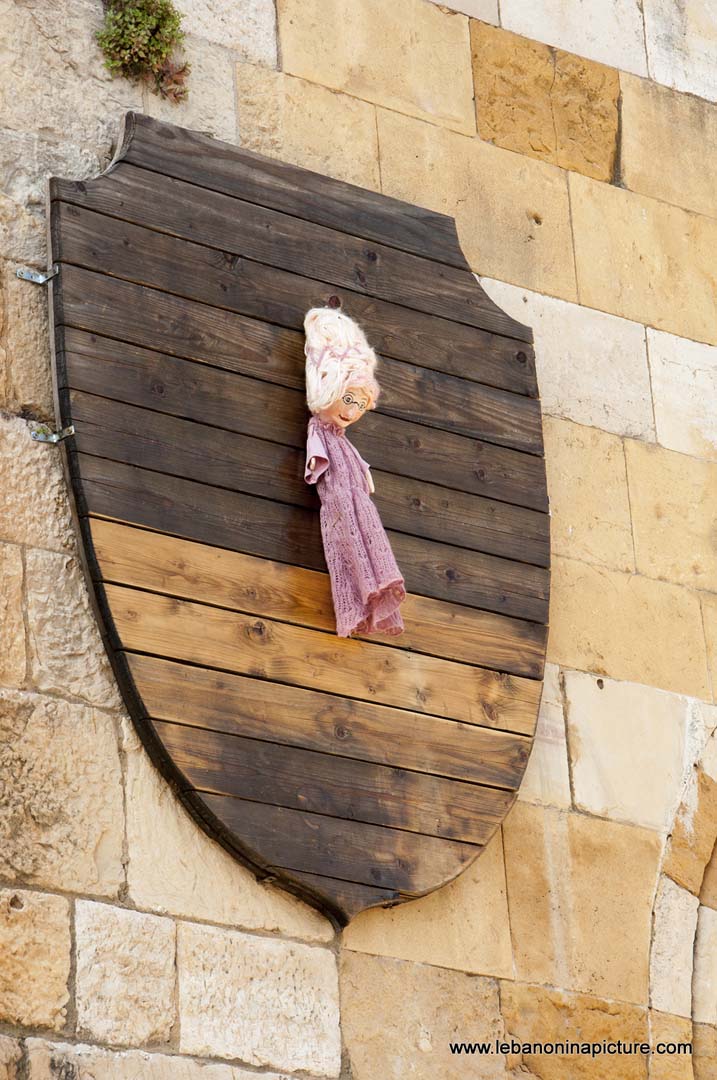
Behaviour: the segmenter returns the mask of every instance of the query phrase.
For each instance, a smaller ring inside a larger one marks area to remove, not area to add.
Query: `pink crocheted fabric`
[[[325,557],[330,576],[337,635],[347,637],[354,633],[371,633],[400,634],[405,627],[398,607],[405,597],[405,585],[377,510],[371,498],[367,475],[368,465],[346,436],[344,429],[313,415],[308,425],[305,481],[316,485],[321,502],[320,521]],[[315,467],[311,469],[308,462],[315,457]]]

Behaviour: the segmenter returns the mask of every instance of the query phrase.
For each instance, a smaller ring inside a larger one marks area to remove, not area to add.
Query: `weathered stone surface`
[[[0,653],[0,683],[6,686],[22,686],[25,680],[26,670],[26,639],[22,609],[23,601],[23,566],[21,549],[17,546],[0,543],[0,640],[3,644]]]
[[[555,556],[553,560],[551,575],[551,619],[548,644],[548,658],[553,662],[571,668],[645,684],[706,699],[710,696],[698,595],[676,585]]]
[[[712,688],[712,699],[717,701],[717,596],[703,593],[700,598],[703,620],[709,670],[709,676]]]
[[[341,1044],[339,1026],[338,982],[334,954],[325,948],[278,941],[197,924],[181,923],[178,927],[177,961],[179,982],[180,1046],[183,1053],[237,1058],[251,1065],[307,1071],[337,1077],[341,1063]]]
[[[348,95],[332,91],[309,81],[256,65],[239,63],[236,68],[238,135],[242,146],[376,191],[380,190],[375,106]]]
[[[678,807],[684,776],[689,727],[699,722],[696,704],[683,697],[634,683],[613,681],[578,672],[567,671],[564,677],[571,763],[576,807],[587,812],[667,832]]]
[[[50,375],[50,347],[47,322],[47,295],[45,291],[17,277],[15,263],[0,263],[0,303],[4,309],[4,316],[0,317],[0,345],[5,352],[7,367],[7,382],[3,405],[8,410],[48,421],[55,420]]]
[[[619,92],[619,78],[616,70],[501,29],[471,20],[471,39],[478,131],[481,137],[507,149],[545,160],[564,168],[577,170],[597,179],[610,180],[613,174],[618,123],[617,101]]]
[[[273,66],[277,63],[276,18],[273,0],[244,0],[240,6],[227,6],[224,0],[179,0],[177,6],[183,13],[182,27],[188,34],[187,42],[192,42],[191,57],[193,61],[198,43],[197,38],[204,39],[225,47],[249,61]],[[229,90],[231,82],[224,89]],[[188,43],[187,52],[191,51]]]
[[[638,1004],[646,1001],[651,910],[661,851],[661,839],[651,830],[517,802],[503,824],[508,898],[517,980],[543,983]]]
[[[388,6],[378,0],[365,0],[360,5],[348,0],[278,0],[277,9],[283,71],[322,85],[471,135],[476,132],[470,52],[468,18],[444,12],[434,5],[415,0],[396,0]]]
[[[479,277],[479,281],[489,295],[504,311],[533,328],[537,371],[543,412],[617,434],[654,441],[655,435],[644,325],[486,277]]]
[[[571,806],[571,798],[564,715],[562,704],[546,700],[544,691],[540,707],[536,731],[529,761],[519,791],[519,798],[525,801],[567,808]]]
[[[551,552],[629,572],[635,569],[626,469],[622,440],[618,437],[595,428],[575,424],[565,420],[546,417],[543,424],[548,489],[551,511]]]
[[[454,216],[461,245],[469,265],[477,272],[575,300],[576,295],[566,174],[555,166],[492,145],[480,139],[467,139],[452,132],[385,109],[377,109],[382,185],[382,192]]]
[[[16,1025],[46,1027],[57,1031],[64,1026],[68,999],[67,983],[70,972],[70,939],[69,904],[65,898],[18,890],[0,889],[0,902],[0,1021]]]
[[[696,896],[699,894],[705,869],[711,858],[717,835],[717,781],[702,768],[696,768],[675,820],[664,866],[665,873]]]
[[[103,708],[121,707],[122,702],[90,603],[87,587],[75,557],[42,550],[31,550],[26,553],[27,612],[32,683],[37,689],[74,697]]]
[[[715,514],[714,507],[717,494],[717,463],[706,462],[653,445],[626,440],[625,446],[637,570],[649,576],[704,590],[717,591],[717,548],[714,541]]]
[[[111,717],[96,710],[31,693],[0,691],[0,874],[3,878],[59,889],[106,896],[115,895],[123,879],[122,868],[123,812],[120,767],[115,728]]]
[[[75,918],[77,953],[76,991],[77,1021],[81,1035],[112,1044],[139,1046],[167,1041],[174,1023],[176,923],[169,919],[90,901],[77,900]]]
[[[712,854],[704,872],[699,894],[700,903],[717,911],[717,848],[713,848]]]
[[[701,904],[698,910],[697,929],[694,950],[694,970],[692,984],[692,1017],[697,1022],[717,1025],[717,912]]]
[[[693,954],[699,902],[696,897],[663,874],[660,878],[654,909],[654,927],[650,963],[650,1000],[653,1007],[661,1011],[684,1017],[691,1016],[692,997],[691,986],[693,966]]]
[[[284,933],[310,940],[330,941],[334,933],[329,921],[307,905],[272,885],[262,885],[218,844],[209,838],[181,805],[167,783],[155,769],[129,721],[122,720],[122,741],[126,757],[128,876],[130,894],[136,905],[163,913],[227,924],[231,926]]]
[[[143,88],[143,112],[160,120],[202,131],[216,138],[232,143],[236,142],[236,119],[234,85],[235,58],[231,50],[209,42],[193,35],[188,34],[183,46],[183,54],[192,64],[187,83],[190,92],[184,102],[176,104],[154,93],[147,87]]]
[[[649,1041],[645,1009],[634,1005],[607,1001],[588,995],[566,993],[537,986],[502,981],[500,998],[507,1039],[523,1043],[587,1042],[601,1044],[603,1040],[612,1042],[645,1043]],[[556,1055],[522,1053],[510,1056],[511,1076],[537,1078],[544,1080],[604,1080],[607,1075],[619,1076],[621,1080],[644,1080],[647,1076],[647,1056],[638,1055],[624,1055],[610,1060],[619,1062],[619,1067],[607,1069],[605,1059],[584,1054]]]
[[[20,1074],[19,1070],[22,1054],[22,1050],[19,1042],[6,1036],[0,1036],[0,1080],[20,1080]]]
[[[667,1044],[668,1050],[671,1043],[676,1048],[668,1053],[653,1053],[650,1059],[649,1070],[650,1080],[696,1080],[692,1067],[692,1054],[677,1050],[676,1044],[692,1044],[693,1025],[689,1019],[663,1013],[651,1008],[649,1012],[650,1029],[652,1046],[656,1047],[658,1043]]]
[[[717,220],[571,172],[567,174],[570,192],[577,278],[582,303],[680,335],[713,344],[717,343],[717,325],[714,319],[714,251],[717,244]]]
[[[4,476],[12,477],[12,483],[0,484],[0,538],[11,542],[61,551],[74,550],[75,544],[65,484],[59,455],[51,453],[52,449],[35,442],[30,437],[31,425],[17,417],[0,417],[0,470]]]
[[[371,957],[345,950],[340,960],[343,1034],[354,1080],[437,1080],[464,1080],[467,1074],[466,1057],[450,1054],[449,1042],[470,1040],[493,1041],[504,1036],[500,1014],[496,980],[472,976],[442,968],[377,957]],[[504,1055],[470,1057],[470,1076],[496,1080],[507,1076]]]
[[[498,0],[453,0],[449,3],[443,3],[439,0],[431,0],[443,10],[461,12],[472,17],[497,26],[499,23]]]
[[[647,337],[657,433],[657,441],[666,448],[696,457],[717,462],[717,420],[713,406],[717,390],[717,348],[647,328]]]
[[[628,0],[607,0],[591,10],[591,19],[586,19],[584,8],[569,0],[539,0],[528,4],[521,0],[501,0],[500,9],[502,27],[623,70],[647,75],[641,8]]]
[[[713,61],[717,38],[713,7],[709,0],[692,0],[676,3],[671,0],[650,0],[645,5],[645,32],[651,78],[661,83],[712,101],[717,101],[717,72]]]
[[[717,1076],[717,1028],[711,1025],[699,1024],[693,1024],[693,1064],[695,1080],[714,1080]]]
[[[474,973],[511,978],[513,969],[501,835],[498,830],[478,859],[452,882],[426,896],[392,909],[367,910],[355,917],[343,932],[342,943],[346,948]]]

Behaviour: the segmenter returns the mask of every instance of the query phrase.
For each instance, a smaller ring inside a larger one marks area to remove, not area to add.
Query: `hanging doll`
[[[316,485],[321,502],[320,523],[325,557],[330,576],[337,635],[347,637],[354,633],[400,634],[404,627],[399,607],[405,596],[405,585],[371,494],[375,490],[369,467],[345,434],[347,427],[376,405],[380,390],[374,374],[377,358],[360,327],[347,315],[333,307],[312,307],[305,316],[306,396],[312,416],[308,424],[305,481]]]

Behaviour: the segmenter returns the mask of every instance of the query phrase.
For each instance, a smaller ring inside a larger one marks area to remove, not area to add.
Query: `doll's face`
[[[327,422],[331,422],[343,428],[347,427],[359,419],[370,406],[371,400],[370,394],[366,388],[359,386],[350,386],[345,391],[343,395],[319,413],[320,418]]]

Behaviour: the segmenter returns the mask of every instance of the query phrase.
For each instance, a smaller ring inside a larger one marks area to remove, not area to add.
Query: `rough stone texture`
[[[705,869],[711,858],[717,835],[717,782],[702,768],[698,768],[695,772],[676,817],[664,867],[665,873],[696,896],[699,894]]]
[[[609,181],[613,174],[617,140],[619,78],[616,70],[495,27],[471,20],[471,39],[478,132],[482,138],[511,150],[548,161],[567,169],[572,169],[601,180]]]
[[[697,930],[694,951],[694,970],[692,984],[692,1016],[695,1021],[717,1025],[717,912],[701,904],[698,910]]]
[[[498,0],[452,0],[447,4],[442,3],[441,0],[430,0],[438,5],[442,10],[459,12],[495,25],[499,24]]]
[[[705,699],[710,697],[699,597],[682,587],[557,556],[553,558],[551,575],[551,617],[547,657],[553,662],[571,668],[645,684]]]
[[[562,698],[558,682],[559,670],[555,665],[546,664],[543,690],[534,740],[527,768],[520,786],[518,798],[529,802],[566,808],[571,805],[571,798],[565,725]]]
[[[711,1025],[693,1024],[693,1063],[695,1080],[714,1080],[717,1075],[717,1028]]]
[[[90,603],[87,587],[75,557],[42,550],[31,550],[26,553],[26,579],[29,644],[32,683],[39,690],[75,697],[90,704],[105,708],[121,708],[122,702]]]
[[[584,5],[573,0],[531,0],[530,4],[522,0],[501,0],[500,7],[502,27],[523,35],[638,75],[647,74],[641,8],[630,0],[609,0],[589,9],[589,17]]]
[[[513,969],[501,834],[498,830],[475,862],[452,882],[424,897],[388,910],[369,910],[358,915],[343,932],[341,944],[350,949],[479,974],[512,977]]]
[[[208,42],[189,33],[182,46],[182,55],[192,64],[187,83],[190,92],[184,102],[176,104],[154,93],[147,87],[143,88],[142,112],[167,122],[202,131],[216,138],[233,143],[236,139],[236,120],[234,86],[234,74],[235,58],[230,50]],[[231,8],[232,12],[243,11],[243,5],[239,8]],[[241,22],[241,17],[234,21]]]
[[[492,145],[480,139],[467,139],[450,131],[383,109],[377,109],[382,185],[383,193],[455,216],[460,244],[470,266],[477,272],[576,300],[569,207],[565,172],[554,166]]]
[[[553,553],[600,564],[624,571],[634,571],[635,566],[625,461],[622,441],[618,436],[560,419],[546,417],[543,423],[545,458],[551,513],[551,549]]]
[[[333,953],[322,947],[284,942],[196,924],[183,923],[178,926],[178,956],[180,1028],[180,1049],[185,1053],[239,1059],[251,1065],[307,1071],[337,1077],[341,1063],[341,1048],[337,972]]]
[[[659,1042],[667,1044],[692,1043],[693,1025],[689,1019],[668,1014],[652,1009],[649,1013],[651,1043],[654,1048]],[[649,1080],[696,1080],[692,1067],[692,1055],[688,1053],[678,1053],[676,1049],[673,1053],[652,1054],[649,1067]]]
[[[74,550],[75,545],[65,483],[59,456],[54,448],[34,442],[30,437],[31,425],[17,417],[8,418],[0,417],[0,472],[5,476],[11,476],[13,482],[0,485],[0,538],[15,543],[61,551]]]
[[[3,644],[0,653],[0,683],[6,686],[22,686],[25,680],[26,670],[26,637],[22,609],[23,587],[23,565],[21,548],[0,542],[0,640]]]
[[[348,0],[278,0],[277,7],[283,71],[323,85],[471,135],[476,132],[470,52],[468,18],[443,12],[435,6],[418,0],[396,0],[388,6],[378,0],[365,0],[360,5]]]
[[[702,594],[700,598],[701,604],[710,678],[712,689],[712,699],[717,701],[717,596]]]
[[[493,1080],[507,1077],[503,1055],[473,1056],[468,1066],[465,1057],[450,1054],[448,1042],[471,1040],[492,1041],[503,1038],[503,1025],[499,1010],[498,989],[495,980],[467,975],[445,969],[343,951],[340,964],[343,1033],[353,1080],[438,1080],[464,1080],[467,1075]]]
[[[375,106],[345,94],[341,94],[305,80],[263,67],[241,63],[236,65],[238,134],[242,146],[376,191],[380,190]]]
[[[64,1026],[68,999],[67,983],[70,972],[70,939],[69,904],[65,898],[18,890],[0,889],[0,902],[0,1020],[13,1025],[36,1026],[59,1030]]]
[[[625,446],[636,558],[638,572],[694,588],[717,591],[717,548],[715,544],[715,497],[717,493],[717,464],[702,461],[653,445],[626,440]]]
[[[115,727],[111,717],[96,710],[31,693],[0,691],[0,877],[47,887],[106,896],[115,895],[123,879],[122,864],[123,812],[120,768]]]
[[[0,347],[4,353],[6,366],[5,390],[1,404],[8,411],[47,421],[55,421],[50,374],[50,347],[48,329],[48,299],[46,290],[16,276],[17,264],[1,262],[0,267]]]
[[[617,1002],[611,1002],[587,995],[566,993],[541,987],[509,982],[501,982],[501,1009],[506,1029],[506,1040],[513,1038],[522,1043],[573,1041],[599,1043],[603,1041],[648,1042],[647,1020],[644,1008]],[[575,1054],[554,1056],[534,1054],[520,1054],[511,1056],[510,1063],[515,1070],[510,1076],[536,1078],[543,1080],[604,1080],[608,1076],[628,1080],[644,1080],[647,1076],[647,1057],[626,1055],[611,1059],[609,1068],[604,1057]]]
[[[650,440],[656,439],[645,340],[645,328],[640,324],[489,278],[480,276],[479,281],[491,298],[510,315],[533,328],[536,363],[543,414],[550,414],[617,434]]]
[[[567,174],[570,192],[577,278],[581,303],[649,324],[659,329],[713,344],[717,343],[717,325],[714,318],[714,251],[717,244],[717,220],[571,172]]]
[[[19,1070],[22,1053],[20,1044],[15,1040],[4,1036],[0,1036],[0,1080],[20,1080],[20,1074]]]
[[[647,991],[650,918],[661,850],[660,838],[649,830],[517,802],[506,818],[503,826],[509,907],[517,980],[543,983],[638,1004],[644,1003]]]
[[[653,1007],[661,1011],[685,1017],[691,1016],[692,996],[691,985],[693,965],[693,954],[699,902],[696,897],[663,874],[660,879],[655,902],[653,939],[650,960],[650,1002]]]
[[[672,0],[645,0],[645,32],[651,78],[661,83],[712,101],[717,101],[717,74],[714,63],[714,55],[717,42],[717,32],[711,0],[689,0],[676,3]]]
[[[578,672],[565,672],[565,685],[570,754],[576,807],[587,812],[667,832],[677,809],[684,780],[688,727],[697,723],[698,704],[682,697],[639,684],[614,682]]]
[[[647,337],[657,433],[657,441],[666,448],[708,460],[717,461],[717,420],[713,406],[717,391],[717,348],[647,328]]]
[[[167,783],[155,769],[129,721],[122,720],[123,748],[127,757],[127,805],[128,879],[130,896],[137,905],[163,913],[221,923],[239,927],[279,932],[311,940],[329,941],[334,935],[330,922],[305,904],[272,885],[262,885],[218,844],[207,836],[181,805]]]
[[[178,0],[177,7],[183,14],[182,28],[193,38],[202,38],[232,50],[247,61],[275,66],[277,61],[276,30],[276,18],[273,0],[243,0],[242,5],[227,5],[225,0]],[[225,86],[226,92],[230,90],[231,82]]]

